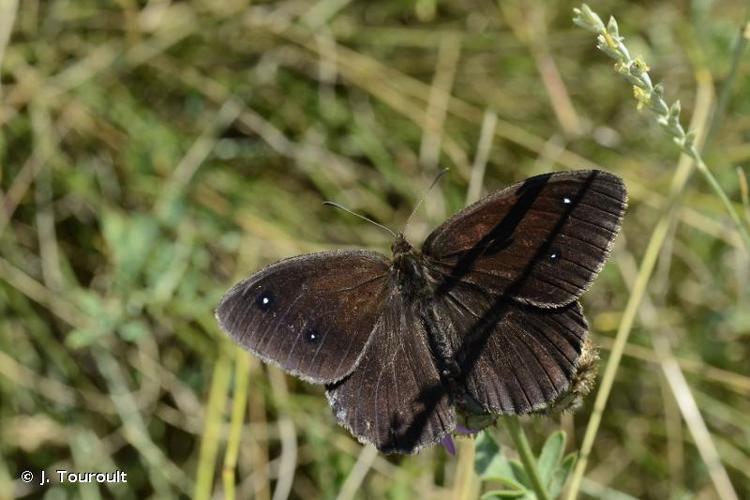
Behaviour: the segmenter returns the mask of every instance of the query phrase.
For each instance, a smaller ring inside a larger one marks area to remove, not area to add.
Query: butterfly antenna
[[[424,201],[427,195],[433,188],[438,182],[449,170],[448,168],[444,168],[444,169],[440,171],[427,189],[424,193],[421,198],[415,206],[408,218],[402,232],[405,233],[413,217]]]
[[[329,201],[324,201],[322,205],[331,206],[340,209],[348,213],[357,217],[373,224],[378,227],[387,231],[396,239],[398,238],[397,234],[389,228],[385,226],[351,210],[335,202]]]

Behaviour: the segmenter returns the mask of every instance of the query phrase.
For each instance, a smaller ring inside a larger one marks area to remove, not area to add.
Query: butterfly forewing
[[[352,371],[362,353],[384,305],[387,288],[388,261],[381,255],[373,252],[357,251],[340,251],[310,254],[281,261],[268,267],[232,288],[221,301],[216,314],[221,326],[240,344],[266,361],[273,362],[290,373],[315,383],[330,383],[341,379]]]
[[[424,326],[417,316],[416,303],[406,300],[398,291],[394,290],[361,360],[354,372],[342,381],[328,388],[328,397],[337,419],[361,441],[373,443],[382,452],[414,453],[424,446],[436,443],[455,427],[455,415],[449,396],[438,371]]]
[[[443,294],[459,282],[471,283],[490,293],[510,297],[525,303],[546,307],[566,305],[580,297],[602,267],[619,228],[626,204],[626,191],[620,178],[601,171],[575,171],[537,176],[497,192],[460,212],[435,230],[423,244],[423,253],[431,266],[443,275],[436,294]]]

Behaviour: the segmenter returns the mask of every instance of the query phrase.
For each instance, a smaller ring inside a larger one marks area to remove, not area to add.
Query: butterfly
[[[621,178],[600,170],[550,173],[536,176],[493,193],[455,214],[431,233],[418,251],[399,233],[392,245],[392,258],[367,250],[342,250],[313,253],[285,259],[264,268],[228,290],[215,311],[219,324],[234,341],[260,358],[308,382],[324,385],[336,420],[363,443],[372,443],[383,453],[414,453],[454,432],[459,415],[518,415],[549,410],[570,393],[572,383],[582,365],[588,329],[579,300],[604,265],[620,227],[628,198]]]

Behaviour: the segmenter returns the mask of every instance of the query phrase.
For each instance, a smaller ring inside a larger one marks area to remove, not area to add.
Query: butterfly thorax
[[[403,234],[399,234],[391,247],[393,253],[392,266],[392,275],[395,279],[400,292],[405,295],[415,298],[429,294],[429,289],[427,280],[424,273],[421,253],[412,246],[405,238]]]

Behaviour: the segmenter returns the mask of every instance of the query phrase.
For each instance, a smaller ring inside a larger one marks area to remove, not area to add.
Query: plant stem
[[[639,307],[656,264],[659,254],[668,232],[674,213],[674,209],[669,209],[660,219],[652,234],[632,291],[629,297],[605,370],[594,404],[594,407],[587,426],[567,496],[567,500],[575,500],[581,485],[587,464],[589,455],[592,449],[621,359]]]
[[[746,227],[731,202],[713,174],[707,166],[698,152],[694,150],[691,155],[695,160],[697,168],[706,179],[722,202],[733,221],[743,241],[746,251],[750,251],[750,235]]]
[[[539,500],[549,500],[549,496],[545,487],[541,479],[538,471],[536,459],[517,417],[513,416],[503,416],[502,418],[519,454],[522,463],[536,495]]]
[[[458,460],[456,470],[456,477],[453,489],[453,498],[460,500],[466,500],[477,497],[478,477],[474,470],[474,464],[476,456],[475,443],[475,439],[472,438],[468,439],[461,439],[457,440],[458,450]]]
[[[719,95],[717,104],[714,110],[711,125],[706,136],[706,143],[710,142],[714,134],[719,128],[726,112],[727,105],[731,96],[731,91],[737,76],[739,66],[750,37],[750,15],[746,15],[745,20],[738,33],[733,52],[730,70],[725,80]],[[747,13],[750,14],[750,8]]]
[[[228,394],[231,377],[231,362],[223,351],[219,356],[214,367],[208,400],[204,426],[201,441],[197,467],[195,489],[192,497],[199,500],[208,500],[211,496],[213,485],[215,464],[221,440],[221,429],[224,418],[223,414]]]
[[[250,371],[250,359],[244,350],[236,347],[235,357],[234,392],[233,396],[230,428],[224,460],[222,475],[224,487],[224,495],[226,500],[232,500],[236,499],[235,483],[236,477],[235,473],[241,438],[243,424],[247,407],[247,400]]]

